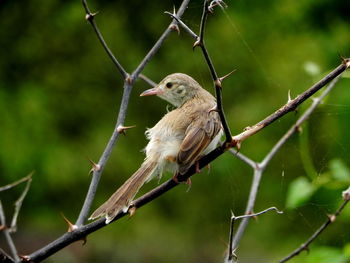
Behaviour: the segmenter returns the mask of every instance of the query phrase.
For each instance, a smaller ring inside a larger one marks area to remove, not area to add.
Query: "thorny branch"
[[[231,212],[232,214],[231,216],[230,233],[229,235],[230,239],[228,250],[228,260],[231,261],[232,261],[238,258],[237,257],[234,252],[233,247],[233,240],[234,224],[236,220],[244,219],[247,218],[256,217],[269,211],[274,210],[279,214],[282,214],[283,212],[278,210],[276,207],[271,207],[269,208],[264,210],[257,213],[253,213],[245,215],[239,216],[234,216],[233,212]]]
[[[5,237],[6,241],[8,245],[14,260],[15,263],[20,262],[20,258],[19,258],[17,250],[10,233],[10,231],[7,227],[6,225],[6,221],[5,214],[3,208],[1,200],[0,203],[0,222],[1,230],[3,233]]]
[[[193,36],[196,40],[195,45],[200,47],[207,63],[214,81],[219,113],[223,124],[227,142],[199,160],[199,168],[203,167],[215,159],[226,151],[228,147],[239,146],[243,140],[254,134],[296,108],[296,107],[350,67],[350,59],[344,59],[342,64],[308,90],[293,100],[292,100],[275,112],[260,122],[236,136],[232,137],[224,115],[221,99],[221,82],[223,78],[218,78],[215,69],[204,44],[204,32],[207,15],[212,12],[214,5],[225,6],[221,0],[212,1],[205,1],[204,4],[199,37],[190,30],[180,19],[188,4],[189,0],[184,0],[177,13],[171,14],[173,19],[170,25],[132,74],[128,74],[126,70],[119,64],[105,42],[94,20],[96,13],[91,13],[87,5],[86,0],[82,0],[86,13],[86,19],[90,22],[102,45],[124,79],[124,91],[115,129],[98,163],[93,165],[92,170],[93,174],[89,189],[82,209],[76,223],[77,227],[72,231],[66,233],[51,243],[29,255],[24,257],[23,261],[39,262],[47,258],[61,249],[74,242],[84,238],[91,233],[105,226],[106,226],[104,217],[89,224],[84,225],[87,216],[96,191],[99,180],[104,167],[118,138],[119,133],[123,128],[130,95],[135,80],[140,77],[153,86],[154,83],[140,74],[144,68],[162,44],[171,31],[177,30],[177,23]],[[139,208],[155,199],[166,192],[178,185],[174,180],[170,179],[139,198],[132,203],[135,208]],[[252,188],[247,208],[251,206],[252,208],[247,210],[246,214],[252,213],[253,208],[262,172],[262,166],[237,152],[233,153],[239,158],[252,166],[259,165],[253,169],[256,171],[255,181],[252,185],[257,189]],[[186,173],[178,178],[179,181],[185,181],[196,172],[196,167],[192,166]],[[242,222],[235,236],[236,238],[241,228],[244,230],[247,223],[243,224],[250,217],[244,217]],[[117,215],[113,221],[117,221],[126,214],[122,212]],[[236,247],[233,238],[231,249]]]
[[[296,122],[281,138],[273,147],[270,151],[260,163],[255,163],[251,166],[254,170],[253,180],[250,191],[245,212],[247,214],[251,213],[254,209],[255,202],[258,192],[259,187],[263,172],[271,160],[275,155],[278,151],[286,142],[292,135],[298,131],[302,123],[305,122],[316,108],[335,86],[339,78],[340,77],[336,77],[328,86],[319,97],[314,99],[312,104],[309,107]],[[236,233],[233,238],[232,247],[232,252],[236,249],[244,233],[250,219],[248,218],[242,220]]]
[[[226,119],[223,107],[222,100],[222,83],[221,85],[222,80],[219,78],[217,74],[211,58],[207,49],[205,45],[204,38],[205,27],[208,14],[213,12],[209,10],[210,1],[204,0],[203,10],[201,19],[199,36],[195,42],[193,47],[199,46],[201,49],[206,62],[209,68],[214,83],[216,95],[217,105],[217,111],[219,115],[222,124],[226,139],[225,143],[229,145],[231,144],[232,138],[231,132]]]
[[[283,263],[286,262],[296,256],[300,254],[301,252],[305,250],[307,251],[309,249],[309,245],[330,225],[335,222],[336,218],[337,218],[348,203],[350,200],[350,187],[342,193],[343,202],[334,214],[328,216],[328,218],[324,224],[322,224],[320,228],[316,230],[314,234],[304,243],[298,248],[281,260],[280,259],[279,263]]]

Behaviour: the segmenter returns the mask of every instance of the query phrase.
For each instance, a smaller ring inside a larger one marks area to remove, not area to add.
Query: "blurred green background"
[[[67,230],[60,212],[74,222],[82,205],[90,180],[88,159],[98,160],[114,128],[122,92],[122,79],[100,45],[91,27],[84,18],[85,14],[80,1],[37,0],[27,1],[5,1],[0,1],[0,113],[0,186],[12,182],[34,171],[33,182],[19,217],[18,232],[13,236],[21,254],[28,254],[48,243]],[[219,75],[238,69],[223,85],[224,105],[228,121],[234,135],[259,121],[288,101],[288,90],[294,98],[340,63],[339,55],[350,56],[350,2],[342,0],[280,0],[227,1],[228,7],[223,13],[219,8],[209,18],[206,33],[206,42]],[[350,79],[345,77],[312,116],[301,133],[292,137],[271,162],[264,174],[256,204],[256,212],[274,205],[285,212],[282,216],[271,212],[251,221],[237,252],[240,262],[276,262],[308,238],[341,202],[341,192],[350,185]],[[185,185],[180,186],[140,210],[130,219],[123,219],[89,236],[87,244],[76,243],[54,255],[47,262],[222,262],[228,241],[229,221],[231,210],[237,215],[243,214],[253,173],[249,167],[229,154],[225,154],[212,164],[210,173],[205,170],[192,178],[193,185],[188,193]],[[91,9],[99,12],[96,21],[108,44],[124,67],[131,73],[170,22],[169,17],[163,13],[179,6],[180,1],[101,1],[89,1]],[[147,142],[144,136],[145,127],[152,127],[166,111],[166,103],[157,98],[139,98],[139,94],[149,86],[142,81],[137,81],[132,94],[125,125],[137,125],[119,140],[103,174],[94,205],[94,209],[101,203],[138,168],[144,156],[141,151]],[[170,73],[183,72],[192,76],[209,90],[213,91],[210,75],[199,49],[192,52],[193,40],[184,32],[172,34],[142,73],[157,82]],[[347,207],[339,218],[310,248],[310,255],[304,252],[291,262],[350,262],[350,207]],[[243,143],[241,152],[259,162],[311,102],[307,101],[295,113],[291,113]],[[182,20],[198,33],[202,1],[192,1]],[[23,189],[22,185],[12,190],[0,193],[9,221],[13,208],[13,203]],[[142,193],[156,186],[158,182],[152,181],[143,188]],[[1,236],[1,248],[8,249]]]

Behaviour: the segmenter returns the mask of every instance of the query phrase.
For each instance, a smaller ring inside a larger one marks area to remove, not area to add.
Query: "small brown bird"
[[[127,212],[135,196],[144,183],[156,176],[160,177],[164,171],[169,171],[175,174],[183,174],[204,155],[215,149],[223,132],[219,116],[215,110],[216,106],[216,101],[214,97],[204,89],[192,78],[186,74],[178,73],[174,73],[166,77],[154,88],[144,91],[140,96],[156,95],[174,105],[176,108],[165,115],[154,127],[147,130],[146,135],[149,141],[145,149],[146,157],[140,168],[102,205],[91,215],[90,219],[94,219],[105,215],[107,225],[121,211]]]

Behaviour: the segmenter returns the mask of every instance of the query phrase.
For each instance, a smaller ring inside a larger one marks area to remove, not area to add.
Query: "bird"
[[[169,171],[174,174],[174,180],[176,180],[177,175],[185,173],[192,165],[197,164],[199,159],[203,156],[216,148],[223,133],[222,126],[219,115],[216,109],[217,105],[215,97],[202,87],[198,82],[188,75],[181,73],[174,73],[167,76],[156,86],[141,93],[140,96],[145,96],[156,95],[171,104],[176,108],[164,115],[158,123],[152,128],[147,129],[145,133],[149,141],[145,149],[146,157],[140,167],[108,200],[93,212],[89,219],[91,220],[105,216],[106,224],[110,223],[122,210],[126,214],[132,205],[133,199],[143,185],[154,177],[161,177],[163,172]]]

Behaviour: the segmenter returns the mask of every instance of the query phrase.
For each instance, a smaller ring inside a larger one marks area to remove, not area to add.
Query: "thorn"
[[[235,218],[235,216],[233,210],[231,210],[231,220]]]
[[[342,192],[342,196],[343,200],[348,201],[350,201],[350,186],[348,189]]]
[[[198,46],[202,46],[203,45],[199,37],[198,37],[196,41],[194,42],[193,46],[193,50]]]
[[[235,141],[235,144],[237,151],[240,151],[241,147],[241,141]]]
[[[327,215],[331,223],[335,222],[336,218],[336,215],[332,214],[329,214]]]
[[[291,96],[291,92],[292,91],[288,90],[288,99],[287,103],[290,103],[292,101]]]
[[[180,34],[180,30],[178,25],[176,24],[171,24],[169,28],[172,30],[177,32],[178,34],[179,36]]]
[[[214,82],[215,86],[221,89],[222,87],[220,78],[216,79]]]
[[[342,59],[342,64],[346,66],[347,69],[350,68],[350,59],[349,58],[345,58],[341,57]]]
[[[87,238],[85,235],[84,237],[79,240],[82,240],[83,241],[82,246],[84,246],[87,242]]]
[[[308,255],[310,251],[310,250],[308,246],[307,245],[304,249],[307,253]]]
[[[208,174],[210,174],[211,169],[210,162],[206,167],[208,170]]]
[[[227,74],[222,77],[219,78],[220,82],[221,82],[228,77],[237,70],[235,69],[233,70]]]
[[[129,219],[130,218],[135,215],[137,208],[134,206],[130,206],[128,210],[129,215]]]
[[[128,129],[130,129],[136,127],[135,125],[131,126],[127,126],[119,125],[116,130],[119,134],[121,133],[125,135],[126,135],[125,131]]]
[[[90,22],[93,20],[94,16],[95,16],[100,12],[96,11],[98,12],[86,14],[85,19]]]
[[[68,227],[68,231],[66,232],[72,232],[77,229],[78,229],[78,226],[72,223],[65,217],[63,213],[61,213],[61,215],[66,223],[67,223]]]
[[[102,167],[98,164],[97,164],[94,162],[89,158],[88,159],[90,163],[91,163],[92,167],[89,172],[90,175],[91,173],[99,171],[101,168]]]
[[[30,262],[31,261],[29,256],[27,255],[18,255],[19,257],[22,261],[23,262]]]
[[[229,259],[233,261],[231,262],[237,262],[238,258],[238,255],[237,257],[236,252],[237,248],[234,248],[232,251],[231,255],[230,255]]]
[[[125,82],[129,84],[130,85],[131,85],[133,81],[132,77],[128,74],[126,78],[125,77]]]
[[[299,125],[295,127],[296,132],[298,133],[302,133],[302,130],[303,132],[301,125],[300,127]]]

